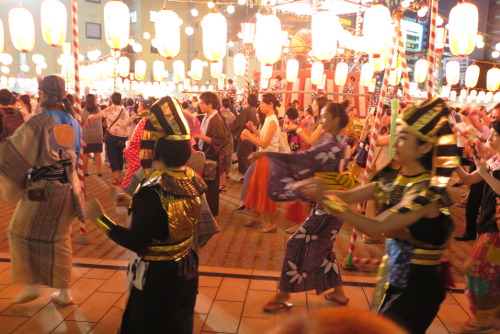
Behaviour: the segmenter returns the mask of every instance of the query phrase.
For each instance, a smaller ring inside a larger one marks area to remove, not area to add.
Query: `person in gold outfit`
[[[191,155],[189,128],[178,102],[169,96],[161,99],[151,107],[143,137],[144,142],[155,143],[140,154],[144,161],[151,157],[156,171],[147,177],[131,199],[130,210],[131,223],[129,228],[118,226],[106,216],[98,201],[94,200],[87,204],[87,217],[111,238],[115,242],[135,252],[138,256],[130,262],[127,279],[130,283],[130,294],[121,323],[121,333],[167,333],[192,334],[193,322],[198,285],[198,258],[194,249],[195,231],[200,215],[201,206],[200,197],[206,190],[207,186],[200,176],[191,169],[184,166]],[[145,168],[146,176],[150,172]]]
[[[446,192],[446,187],[450,175],[459,164],[455,138],[448,123],[448,109],[443,99],[433,98],[403,111],[399,119],[395,143],[395,158],[373,177],[371,183],[348,191],[327,190],[322,192],[320,182],[312,181],[301,189],[313,199],[322,201],[325,211],[366,234],[373,235],[384,233],[387,238],[385,255],[379,270],[380,277],[373,303],[373,310],[396,321],[413,334],[423,334],[433,321],[445,296],[445,274],[442,270],[441,257],[444,250],[448,245],[453,226],[448,208],[450,202]],[[357,214],[347,204],[374,199],[377,204],[378,214],[376,218],[371,218]]]

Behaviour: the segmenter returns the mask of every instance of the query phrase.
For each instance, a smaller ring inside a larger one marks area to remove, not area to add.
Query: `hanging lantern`
[[[268,79],[270,79],[272,76],[273,70],[273,66],[271,65],[266,65],[265,63],[261,62],[261,78]]]
[[[337,51],[337,35],[335,32],[338,26],[338,18],[334,13],[328,10],[321,10],[312,16],[311,26],[312,38],[312,50],[315,57],[320,60],[329,60],[335,56]]]
[[[448,85],[452,86],[458,84],[460,79],[460,66],[458,62],[456,61],[449,61],[446,65],[446,78]]]
[[[146,62],[142,60],[137,60],[135,63],[135,79],[139,81],[141,81],[145,79],[146,70],[147,66]]]
[[[248,46],[252,45],[255,35],[255,24],[253,23],[242,23],[241,26],[243,43],[247,46]]]
[[[219,78],[222,73],[223,61],[222,59],[217,62],[212,62],[210,68],[211,77],[217,79]]]
[[[490,91],[486,93],[484,100],[485,103],[490,103],[493,99],[493,92]]]
[[[447,30],[446,28],[442,27],[438,27],[436,30],[436,36],[435,40],[436,44],[436,50],[443,50],[446,44]]]
[[[181,60],[175,60],[173,63],[174,77],[173,81],[175,82],[173,83],[178,83],[184,80],[185,78],[185,66],[183,61]]]
[[[29,52],[34,48],[35,42],[35,28],[34,19],[32,15],[28,10],[23,7],[15,7],[9,11],[9,18],[8,16],[10,33],[12,42],[15,48],[21,52],[25,53]]]
[[[334,81],[335,79],[335,85],[339,86],[343,86],[345,83],[347,79],[348,71],[348,67],[347,63],[343,62],[341,62],[336,65],[335,72],[335,76]]]
[[[299,67],[299,62],[295,59],[290,59],[287,61],[286,68],[286,80],[289,82],[294,82],[296,81],[298,77]]]
[[[457,91],[451,91],[449,97],[449,98],[451,101],[455,101],[457,98]]]
[[[213,62],[217,62],[225,57],[227,41],[227,22],[225,17],[221,13],[215,12],[211,12],[205,16],[201,22],[203,35],[203,51],[205,58]]]
[[[129,75],[130,71],[130,59],[127,57],[123,57],[125,56],[118,58],[118,72],[121,77],[126,77]]]
[[[450,86],[442,86],[441,94],[440,96],[444,98],[449,98],[450,94],[451,88]]]
[[[361,69],[360,82],[361,85],[365,87],[368,87],[372,82],[373,75],[374,73],[373,69],[373,65],[369,62],[363,65]]]
[[[242,76],[245,74],[246,66],[246,60],[245,55],[241,53],[237,53],[234,57],[233,62],[234,70],[234,74],[237,76]]]
[[[449,33],[449,47],[452,54],[459,56],[465,56],[469,54],[474,50],[475,44],[475,37],[478,31],[478,10],[476,6],[470,2],[466,1],[462,1],[452,8],[450,12],[448,27]]]
[[[66,36],[67,18],[67,12],[66,8],[63,3],[58,0],[43,0],[41,7],[41,22],[42,34],[44,41],[48,44],[52,46],[58,46],[63,44],[65,40]]]
[[[112,0],[106,4],[104,8],[104,21],[106,41],[109,46],[114,50],[120,50],[126,47],[129,43],[130,21],[130,12],[128,6],[120,0]]]
[[[474,64],[469,66],[466,70],[465,79],[465,86],[469,88],[474,88],[477,84],[480,72],[480,70],[478,66]]]
[[[428,64],[427,60],[423,59],[419,59],[415,64],[414,75],[414,81],[418,83],[422,83],[426,80],[428,71]]]
[[[164,62],[160,60],[157,60],[153,62],[153,76],[155,81],[161,81],[165,78],[164,73],[165,75],[165,66]]]
[[[1,55],[4,51],[4,44],[5,40],[4,33],[4,28],[2,20],[0,18],[0,53]]]
[[[280,58],[282,50],[282,41],[281,24],[279,18],[274,15],[261,15],[257,20],[254,46],[256,51],[256,55],[259,60],[267,65],[271,65],[277,62]]]
[[[314,62],[311,67],[311,84],[316,85],[316,86],[320,84],[322,83],[324,71],[324,66],[322,62]]]
[[[203,63],[200,59],[196,58],[197,59],[193,59],[191,63],[191,77],[192,79],[197,81],[201,80],[203,73]]]
[[[402,73],[402,68],[400,67],[398,67],[391,70],[389,76],[389,85],[392,86],[397,86],[399,83],[401,79]]]
[[[372,64],[374,72],[380,72],[384,70],[388,65],[388,56],[387,52],[385,53],[384,53],[378,57],[370,55],[369,58],[369,60]]]
[[[490,91],[495,91],[499,89],[500,85],[500,69],[499,69],[495,67],[487,71],[487,89]]]
[[[365,11],[363,27],[363,34],[365,47],[368,53],[372,55],[375,59],[379,57],[389,49],[394,29],[391,23],[392,21],[390,12],[388,8],[381,4],[374,4]]]
[[[171,59],[179,54],[180,50],[180,21],[178,15],[172,10],[164,8],[156,14],[155,25],[155,32],[156,46],[160,55],[169,59]]]

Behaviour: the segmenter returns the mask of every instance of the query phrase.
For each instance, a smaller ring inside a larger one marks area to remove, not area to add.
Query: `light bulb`
[[[208,8],[213,9],[215,6],[214,2],[210,1],[207,3]]]
[[[199,14],[198,10],[197,9],[193,9],[191,10],[191,14],[193,17],[197,17]]]
[[[244,5],[246,4],[246,0],[238,0],[238,4],[243,6]]]
[[[135,44],[134,44],[132,48],[135,53],[139,53],[142,52],[143,48],[141,44],[137,43]]]
[[[151,34],[148,32],[144,32],[143,34],[143,38],[147,40],[149,40],[151,38]]]
[[[227,6],[227,10],[226,8],[228,14],[233,14],[235,11],[235,7],[232,5]]]
[[[233,41],[229,41],[228,44],[229,47],[233,47],[234,46],[234,42]]]
[[[193,27],[189,26],[188,25],[185,29],[185,33],[189,36],[191,36],[194,32],[194,31]]]

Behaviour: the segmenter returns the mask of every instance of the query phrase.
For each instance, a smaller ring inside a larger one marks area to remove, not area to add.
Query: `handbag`
[[[355,159],[356,163],[359,167],[364,168],[366,167],[366,163],[368,155],[367,144],[364,142],[359,142],[356,151],[356,155]]]
[[[122,108],[118,116],[111,124],[106,130],[106,131],[103,135],[103,142],[107,142],[106,141],[108,137],[109,131],[111,128],[118,120],[121,116],[124,110],[124,108]],[[117,145],[120,147],[125,147],[125,141],[123,141],[123,146],[120,146],[120,140]]]
[[[206,159],[202,175],[203,179],[207,180],[208,181],[212,181],[216,179],[217,175],[218,162],[213,160],[207,159]]]

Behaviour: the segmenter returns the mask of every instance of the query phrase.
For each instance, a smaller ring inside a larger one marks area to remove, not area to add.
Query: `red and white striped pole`
[[[403,87],[403,92],[407,103],[411,101],[410,88],[410,82],[407,63],[405,50],[405,46],[403,40],[401,25],[400,19],[396,19],[396,28],[398,43],[398,48],[399,54],[401,58],[402,73]]]
[[[389,84],[389,79],[391,66],[386,66],[382,83],[375,119],[375,123],[371,134],[366,165],[362,178],[362,184],[364,184],[369,177],[374,160],[375,147],[381,125],[382,116],[382,112]],[[349,246],[348,254],[346,260],[346,265],[352,265],[356,263],[366,263],[370,260],[370,263],[374,264],[371,259],[363,259],[355,258],[353,255],[357,238],[357,232],[353,229]],[[391,65],[393,60],[398,40],[396,30],[393,35],[389,55],[387,63]],[[365,215],[365,208],[364,203],[359,203],[357,207],[358,213]]]
[[[73,49],[75,69],[75,104],[76,102],[75,111],[76,111],[75,116],[79,122],[82,127],[82,119],[80,86],[79,63],[79,43],[78,20],[78,9],[77,0],[72,0],[72,22],[73,44]],[[82,152],[80,152],[80,156],[78,158],[78,165],[77,172],[79,181],[80,181],[82,193],[85,194],[84,179],[83,167]],[[79,222],[80,234],[80,243],[84,244],[88,243],[86,225],[85,219]]]
[[[435,96],[437,91],[437,79],[435,74],[436,66],[436,44],[435,42],[436,38],[437,22],[436,24],[437,16],[438,4],[438,0],[431,0],[430,31],[429,37],[428,60],[428,69],[427,86],[427,90],[429,97]]]
[[[250,46],[246,45],[245,46],[245,57],[246,61],[245,76],[245,88],[246,94],[245,94],[247,98],[250,93],[250,86],[249,73],[249,69],[250,63],[249,65],[250,59]]]

